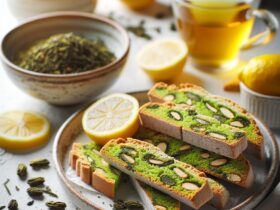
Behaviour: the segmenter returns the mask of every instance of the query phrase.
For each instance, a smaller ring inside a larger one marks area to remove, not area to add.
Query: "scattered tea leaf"
[[[8,187],[8,183],[11,181],[8,179],[3,183],[5,184],[3,184],[7,192],[10,196],[12,195],[9,188]]]
[[[16,200],[12,199],[9,203],[8,205],[8,209],[11,210],[18,210],[18,202]]]
[[[47,205],[50,209],[57,210],[63,210],[67,207],[66,203],[57,201],[50,201],[46,203],[46,207]]]
[[[30,166],[37,169],[47,167],[49,166],[49,161],[46,159],[35,159],[30,162]]]
[[[21,179],[25,179],[27,175],[27,166],[24,164],[23,163],[19,163],[17,169],[17,174]]]

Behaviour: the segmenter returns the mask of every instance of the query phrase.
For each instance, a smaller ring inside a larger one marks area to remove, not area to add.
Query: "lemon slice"
[[[14,111],[10,111],[6,112],[0,114],[0,147],[8,150],[17,151],[22,151],[31,150],[43,145],[44,143],[48,141],[50,133],[50,124],[46,118],[39,114],[33,112],[18,110]]]
[[[89,107],[84,113],[82,121],[83,128],[86,134],[93,140],[99,144],[103,145],[104,144],[111,139],[123,137],[123,138],[131,136],[135,133],[138,127],[138,113],[139,105],[137,100],[133,97],[129,95],[125,94],[113,94],[101,99]]]
[[[173,78],[180,73],[181,73],[185,64],[188,52],[186,44],[183,41],[174,39],[165,39],[153,42],[147,45],[142,49],[140,51],[137,57],[137,63],[152,79],[157,80],[169,80]]]

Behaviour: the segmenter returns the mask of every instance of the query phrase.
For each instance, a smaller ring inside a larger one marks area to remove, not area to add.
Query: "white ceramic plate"
[[[277,174],[279,165],[279,161],[278,146],[273,136],[267,127],[257,119],[257,123],[264,137],[265,145],[265,156],[264,160],[260,161],[249,156],[246,157],[252,162],[255,179],[251,188],[246,189],[221,181],[220,182],[225,185],[230,192],[231,196],[226,209],[252,209],[258,205],[267,194],[272,186]],[[57,171],[62,181],[68,189],[81,205],[86,206],[89,208],[94,208],[107,210],[112,209],[113,201],[100,193],[96,192],[90,191],[70,181],[66,174],[66,172],[69,167],[69,162],[68,158],[70,149],[73,142],[86,142],[90,139],[84,134],[81,123],[83,112],[87,107],[72,115],[61,127],[56,136],[53,148],[53,154]],[[117,194],[117,198],[138,200],[140,199],[129,181],[124,180],[120,184]],[[138,92],[136,93],[131,93],[131,95],[137,98],[140,104],[142,104],[148,101],[146,94],[146,92]],[[205,205],[201,210],[213,210],[213,207]],[[191,209],[183,205],[182,209]]]

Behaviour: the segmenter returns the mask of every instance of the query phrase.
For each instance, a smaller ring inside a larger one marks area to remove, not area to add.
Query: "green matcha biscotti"
[[[150,186],[136,180],[137,179],[131,178],[132,182],[134,185],[141,198],[147,209],[156,210],[180,210],[180,202],[166,194],[163,193]],[[213,206],[218,209],[224,209],[227,202],[229,198],[229,193],[225,187],[211,178],[208,178],[208,182],[213,193],[213,197],[208,203],[208,204]]]
[[[131,177],[132,182],[145,206],[145,210],[180,210],[180,201],[179,201],[164,193],[148,185],[138,181],[135,179]]]
[[[156,146],[168,155],[193,166],[199,170],[218,178],[223,179],[234,184],[247,188],[251,186],[254,177],[251,165],[249,161],[245,159],[244,155],[240,155],[237,159],[232,159],[226,158],[222,156],[188,144],[182,141],[166,135],[144,128],[140,128],[137,132],[134,137],[138,139],[143,140]]]
[[[232,127],[228,125],[222,124],[214,118],[199,114],[191,107],[183,104],[163,103],[151,103],[144,104],[140,109],[139,114],[142,125],[147,128],[169,135],[175,138],[180,139],[195,146],[205,149],[230,158],[236,158],[247,148],[247,140],[244,132],[240,131],[240,129]]]
[[[187,164],[174,159],[163,152],[158,148],[148,143],[134,139],[129,138],[127,139],[118,139],[112,140],[105,144],[101,150],[101,156],[113,166],[133,177],[147,184],[196,209],[199,208],[211,199],[213,195],[204,173]]]
[[[100,146],[93,142],[91,142],[86,144],[74,143],[70,152],[70,164],[73,169],[76,170],[77,175],[86,183],[90,185],[97,190],[102,193],[111,198],[115,198],[115,192],[120,179],[121,172],[116,169],[111,167],[101,156],[99,152]]]
[[[179,85],[179,87],[175,85],[168,85],[164,83],[158,83],[149,91],[148,95],[151,102],[173,102],[179,104],[187,104],[191,106],[195,109],[197,113],[215,118],[222,123],[227,124],[231,126],[236,127],[245,132],[248,140],[248,145],[247,152],[259,158],[262,158],[264,153],[264,146],[263,137],[252,115],[250,114],[236,103],[229,99],[219,96],[212,95],[202,88],[188,83]]]

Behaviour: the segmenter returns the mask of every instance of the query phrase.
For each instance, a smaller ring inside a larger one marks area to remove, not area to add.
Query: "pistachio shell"
[[[163,100],[167,102],[170,102],[174,100],[175,98],[176,97],[172,94],[167,94],[169,95],[164,96]]]
[[[231,173],[233,174],[227,174],[227,179],[230,181],[237,182],[241,182],[241,177],[239,175],[235,174]]]
[[[187,183],[183,183],[182,186],[184,189],[189,190],[196,190],[200,188],[196,185],[197,184],[191,183],[185,182]]]
[[[161,143],[157,144],[157,146],[161,151],[166,152],[168,146],[166,142],[159,142]]]
[[[157,205],[154,206],[155,210],[167,210],[167,208],[163,206]]]
[[[219,166],[223,165],[227,163],[227,159],[223,159],[225,158],[221,159],[217,159],[211,162],[210,165],[215,166]]]
[[[126,154],[122,153],[121,156],[121,157],[124,161],[128,163],[133,164],[135,163],[135,160],[133,159],[134,158]]]
[[[230,125],[235,127],[242,128],[245,126],[239,121],[234,121],[230,123]]]
[[[173,170],[179,177],[183,178],[187,178],[188,177],[188,173],[187,175],[182,169],[175,167],[177,168],[173,168]]]
[[[205,104],[207,108],[211,111],[216,113],[218,110],[208,103],[206,102]]]
[[[170,111],[169,114],[170,117],[178,121],[181,121],[182,120],[182,116],[181,113],[180,113],[176,111]]]
[[[222,114],[226,117],[230,119],[234,118],[234,113],[228,109],[224,107],[221,107],[220,110]]]
[[[208,134],[212,137],[223,140],[226,140],[228,138],[226,136],[218,133],[212,132],[211,132]]]
[[[210,156],[210,154],[206,152],[205,152],[201,154],[201,157],[205,159],[209,158]]]

